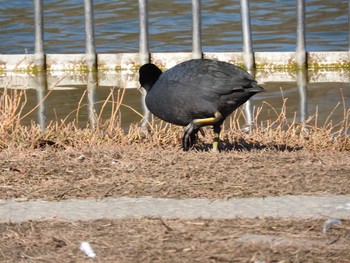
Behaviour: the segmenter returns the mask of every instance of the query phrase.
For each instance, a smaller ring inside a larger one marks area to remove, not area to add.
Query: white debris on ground
[[[330,226],[336,225],[340,225],[342,224],[341,220],[337,219],[330,219],[326,220],[323,226],[323,233],[326,234],[327,234],[328,230],[332,227]]]
[[[88,257],[92,258],[96,257],[96,255],[91,246],[88,242],[84,241],[82,243],[81,241],[80,250],[83,251]]]

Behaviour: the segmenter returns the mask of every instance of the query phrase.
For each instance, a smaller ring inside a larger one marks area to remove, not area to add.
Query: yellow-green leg
[[[215,152],[219,152],[218,146],[219,144],[220,137],[221,125],[214,125],[214,134],[213,147],[213,151]]]

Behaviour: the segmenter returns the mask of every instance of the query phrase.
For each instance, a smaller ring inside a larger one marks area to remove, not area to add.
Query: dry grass
[[[314,151],[319,150],[327,150],[346,151],[350,150],[349,131],[350,125],[349,121],[350,113],[350,109],[343,108],[343,120],[333,125],[332,116],[336,108],[340,106],[341,102],[336,106],[323,123],[319,121],[317,111],[304,122],[296,122],[296,113],[291,121],[287,117],[287,100],[283,98],[281,111],[276,111],[268,102],[263,102],[261,107],[254,108],[254,125],[247,134],[240,125],[245,118],[242,111],[236,111],[230,119],[229,129],[228,134],[234,133],[234,136],[228,136],[229,140],[233,141],[242,139],[249,142],[254,145],[263,145],[272,148],[280,147],[303,148]],[[263,111],[268,112],[269,117],[264,119],[260,117]],[[342,105],[345,105],[345,101],[342,101]]]
[[[122,130],[120,107],[130,107],[123,104],[125,90],[118,90],[116,97],[113,89],[106,100],[100,102],[100,112],[94,114],[94,122],[87,124],[84,128],[80,128],[78,115],[81,108],[87,106],[82,104],[84,94],[77,106],[76,110],[70,113],[65,119],[52,121],[48,123],[45,130],[41,130],[39,126],[33,122],[30,126],[22,126],[21,122],[28,114],[36,109],[38,105],[29,112],[22,112],[27,100],[25,90],[14,90],[4,89],[0,96],[0,147],[35,147],[50,144],[60,146],[70,145],[75,147],[97,145],[106,143],[135,144],[141,144],[146,147],[179,147],[182,128],[171,125],[161,121],[152,120],[147,126],[147,130],[140,127],[139,123],[134,124],[126,131]],[[291,120],[286,117],[286,99],[282,98],[283,107],[278,111],[265,101],[261,106],[254,109],[254,124],[247,132],[241,125],[246,122],[243,110],[237,110],[227,121],[221,135],[225,149],[239,148],[237,149],[272,148],[296,149],[301,148],[311,150],[325,150],[346,151],[350,150],[349,127],[350,109],[346,109],[344,99],[335,107],[343,107],[343,121],[333,125],[332,118],[333,110],[324,123],[320,123],[317,111],[303,123],[297,122],[295,117]],[[207,128],[206,137],[202,138],[197,149],[207,149],[213,138],[211,130]],[[105,107],[109,104],[111,110],[107,115]],[[68,117],[76,115],[73,121],[67,122]]]
[[[79,221],[74,223],[53,221],[43,222],[27,222],[19,224],[9,223],[0,224],[1,235],[0,258],[1,262],[257,262],[349,262],[349,221],[344,221],[340,227],[334,227],[333,232],[326,236],[321,231],[324,220],[308,220],[300,221],[296,220],[267,218],[223,220],[167,220],[147,218],[128,220],[101,220],[86,222]],[[84,240],[88,241],[97,255],[95,259],[88,259],[79,248],[80,243]],[[258,240],[250,240],[251,236],[258,237]]]

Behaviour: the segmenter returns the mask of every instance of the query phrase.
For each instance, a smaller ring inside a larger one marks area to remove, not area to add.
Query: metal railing
[[[40,73],[37,77],[33,79],[35,87],[36,99],[39,106],[38,107],[36,113],[36,120],[39,126],[43,130],[46,128],[49,102],[43,98],[47,93],[47,77],[45,73]],[[96,113],[99,112],[97,90],[98,76],[97,72],[88,72],[86,76],[86,82],[85,82],[87,94],[86,102],[87,108],[87,117],[90,127],[95,127],[97,121],[96,118]],[[299,99],[297,121],[303,122],[307,120],[308,116],[308,100],[307,91],[308,75],[306,69],[302,69],[297,71],[295,76]],[[249,129],[252,124],[254,119],[253,112],[253,105],[252,101],[248,101],[244,107],[244,111],[246,124],[245,128]],[[143,112],[144,117],[141,126],[146,126],[151,116],[148,112],[145,104],[141,104],[141,109]],[[142,99],[140,103],[144,103]]]
[[[102,54],[96,55],[94,28],[94,9],[93,0],[84,0],[86,41],[86,45],[85,60],[87,69],[90,71],[87,83],[88,94],[89,114],[91,125],[95,126],[94,113],[94,105],[96,84],[98,80],[94,72],[98,68],[98,63],[97,59],[104,61],[111,60],[110,53],[107,58]],[[254,75],[254,69],[260,58],[266,63],[267,56],[272,56],[269,54],[254,53],[253,46],[251,27],[249,0],[240,0],[241,8],[241,20],[243,40],[242,46],[243,50],[242,54],[243,59],[243,63],[247,70]],[[34,4],[35,32],[35,41],[34,64],[38,69],[45,70],[52,58],[55,54],[45,55],[43,4],[43,0],[33,0]],[[305,0],[296,0],[297,19],[296,28],[297,37],[296,42],[296,51],[292,54],[285,54],[290,52],[283,53],[284,61],[289,60],[294,56],[296,66],[300,69],[305,69],[308,65],[307,60],[308,58],[306,50],[305,31]],[[151,58],[154,54],[150,54],[149,41],[148,4],[148,0],[138,0],[139,12],[139,50],[137,59],[141,65],[150,62]],[[199,58],[203,57],[202,45],[201,4],[201,0],[192,0],[192,50],[190,58]],[[303,70],[299,70],[296,76],[300,99],[300,121],[305,121],[307,114],[307,97],[306,93],[307,73]],[[41,101],[47,86],[46,74],[42,74],[42,76],[37,84],[38,98]],[[41,128],[45,128],[45,102],[38,110],[38,117]],[[252,120],[252,105],[249,100],[245,107],[245,111],[248,125]],[[349,52],[344,52],[340,54],[335,54],[336,59],[346,56],[343,63],[350,65],[349,56]],[[142,106],[145,117],[144,126],[150,116],[142,98]],[[180,59],[188,58],[187,54]],[[157,54],[159,58],[163,54]],[[22,56],[19,61],[22,63]],[[206,57],[211,57],[206,53]],[[79,55],[79,60],[83,57]],[[349,9],[349,18],[350,16],[350,7]],[[349,20],[349,29],[350,27],[350,18]],[[350,42],[350,33],[349,35],[349,44]],[[17,66],[17,60],[14,64]],[[65,58],[69,56],[64,55]]]
[[[249,6],[249,0],[240,0],[241,4],[241,13],[243,40],[243,58],[246,69],[251,69],[255,67],[255,62],[252,39]],[[307,57],[305,45],[305,0],[296,0],[297,16],[297,22],[296,29],[297,35],[295,59],[298,68],[303,68],[307,67]],[[84,0],[85,10],[86,45],[86,56],[87,66],[90,71],[96,69],[96,62],[97,58],[95,50],[93,7],[93,0]],[[139,23],[140,27],[139,38],[139,47],[140,65],[149,62],[150,58],[149,46],[148,15],[148,0],[139,0]],[[35,8],[35,63],[38,68],[45,69],[45,60],[43,34],[43,0],[33,0]],[[199,58],[203,56],[202,47],[201,24],[201,0],[192,0],[192,58]]]
[[[306,63],[306,50],[305,45],[306,47],[305,40],[305,0],[297,0],[297,37],[296,58],[296,62],[298,67],[301,68],[305,68],[307,64]]]
[[[44,25],[43,16],[43,5],[42,0],[34,0],[34,13],[35,33],[35,53],[34,51],[35,57],[35,64],[40,68],[44,68],[45,66],[44,42],[44,36],[43,23]]]

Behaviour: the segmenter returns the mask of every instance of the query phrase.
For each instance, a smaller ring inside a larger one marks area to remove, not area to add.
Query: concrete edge
[[[72,71],[60,71],[56,70],[38,74],[39,73],[17,72],[10,71],[0,74],[0,88],[4,88],[35,89],[40,88],[44,89],[73,88],[77,86],[84,86],[88,85],[90,79],[99,86],[112,87],[135,88],[139,88],[138,73],[133,69],[127,69],[123,70],[101,70],[95,73],[90,72]],[[325,83],[329,82],[345,83],[349,83],[350,77],[350,70],[342,69],[323,68],[321,69],[309,69],[304,75],[308,83]],[[296,71],[281,69],[257,69],[254,74],[257,81],[261,84],[268,82],[292,82],[297,84],[299,76]]]
[[[21,222],[31,220],[67,220],[71,221],[80,220],[117,219],[152,217],[190,219],[195,219],[199,218],[208,219],[233,219],[237,217],[248,218],[258,218],[270,217],[298,219],[322,219],[335,218],[339,220],[350,220],[350,196],[279,196],[277,197],[268,197],[260,198],[256,197],[248,198],[236,198],[225,200],[221,199],[213,200],[203,198],[193,199],[177,199],[144,197],[134,198],[128,197],[108,198],[100,200],[89,199],[54,201],[32,200],[21,202],[14,200],[0,200],[0,222]]]
[[[99,71],[96,73],[92,73],[73,71],[51,71],[41,74],[35,74],[23,72],[6,72],[0,75],[0,88],[38,89],[37,88],[47,89],[73,88],[79,86],[84,86],[88,85],[90,79],[99,86],[123,88],[139,88],[138,75],[134,70],[121,70],[119,71]],[[349,83],[350,77],[350,71],[343,69],[325,69],[313,70],[308,70],[304,77],[308,83],[335,83]],[[255,77],[260,84],[263,84],[267,82],[291,82],[297,85],[298,81],[298,76],[296,71],[276,69],[259,69],[255,71]]]
[[[116,71],[124,69],[133,70],[137,70],[140,65],[139,58],[139,53],[117,53],[113,54],[97,54],[98,71]],[[327,52],[307,52],[308,68],[350,68],[349,52],[345,51],[331,51]],[[296,69],[295,52],[254,52],[256,69]],[[46,70],[51,71],[87,71],[86,54],[46,54]],[[39,70],[35,65],[33,54],[0,54],[0,72],[7,72],[11,71],[18,72],[34,72]],[[192,56],[191,52],[161,52],[159,53],[150,53],[151,61],[163,68],[169,68],[183,61],[190,59]],[[204,52],[202,57],[207,58],[216,59],[229,62],[240,66],[244,66],[243,57],[243,53],[239,52]]]

